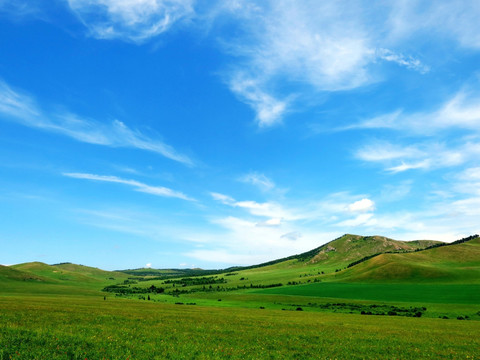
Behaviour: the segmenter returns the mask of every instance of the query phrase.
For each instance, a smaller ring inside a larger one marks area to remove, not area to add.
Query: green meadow
[[[172,305],[137,301],[68,296],[60,297],[20,296],[0,297],[0,317],[2,325],[0,332],[0,359],[209,359],[213,358],[238,359],[380,359],[471,359],[478,358],[479,341],[478,337],[479,321],[467,321],[360,315],[290,311]]]
[[[70,263],[50,265],[37,262],[0,267],[0,359],[313,359],[480,359],[480,242],[477,237],[447,246],[434,242],[401,242],[381,237],[365,237],[346,235],[312,251],[256,266],[212,271],[153,270],[145,269],[112,272]]]

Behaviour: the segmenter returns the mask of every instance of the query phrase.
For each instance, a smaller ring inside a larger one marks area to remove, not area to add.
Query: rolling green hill
[[[10,288],[22,289],[26,287],[48,292],[53,290],[78,293],[83,290],[98,293],[103,289],[118,295],[157,293],[176,295],[193,294],[197,297],[220,291],[242,291],[303,285],[308,293],[308,284],[333,282],[351,283],[386,282],[390,283],[407,282],[419,283],[436,282],[475,284],[480,283],[480,247],[478,238],[465,242],[448,246],[441,242],[429,240],[399,241],[380,236],[363,236],[347,234],[326,244],[304,253],[249,267],[235,267],[222,270],[208,270],[142,269],[112,272],[86,266],[69,263],[50,265],[39,262],[26,263],[0,268],[0,279],[11,281]]]
[[[5,281],[45,281],[46,279],[42,277],[36,275],[32,273],[26,272],[7,266],[0,265],[0,281],[4,282]]]
[[[0,359],[39,358],[147,358],[271,358],[274,350],[279,358],[311,358],[323,354],[322,358],[352,358],[360,352],[361,358],[476,358],[480,325],[480,239],[474,238],[451,245],[432,241],[402,242],[378,236],[365,237],[347,234],[309,252],[250,267],[215,270],[210,272],[140,269],[128,274],[68,263],[49,265],[39,262],[0,267],[0,317],[3,321],[0,330]]]
[[[219,274],[258,269],[262,272],[268,272],[269,269],[278,270],[282,268],[290,268],[293,266],[319,264],[323,266],[328,273],[344,267],[352,262],[375,254],[387,252],[408,252],[426,248],[436,244],[443,244],[439,241],[429,240],[399,241],[380,236],[363,236],[350,234],[346,234],[334,240],[306,252],[250,266],[238,266],[217,270],[189,269],[156,269],[146,268],[123,270],[118,271],[131,275],[141,276],[170,277],[203,276]]]
[[[447,246],[436,247],[422,251],[412,253],[398,254],[381,254],[344,271],[337,280],[363,282],[367,281],[388,282],[433,282],[480,283],[480,238],[476,238],[466,242]]]
[[[68,263],[64,263],[55,265],[50,265],[40,262],[30,262],[9,266],[0,266],[0,281],[3,293],[24,293],[47,294],[57,294],[70,295],[74,294],[95,295],[100,295],[103,287],[128,279],[128,275],[122,273],[106,271],[96,268]]]

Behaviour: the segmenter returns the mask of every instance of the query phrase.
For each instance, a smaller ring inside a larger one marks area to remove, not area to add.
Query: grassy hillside
[[[0,265],[0,281],[2,282],[9,281],[7,282],[14,281],[45,281],[46,279],[42,277],[36,275],[32,273],[26,272],[7,266]]]
[[[251,270],[265,272],[269,270],[276,270],[284,268],[290,268],[294,265],[307,265],[320,263],[324,268],[327,273],[346,266],[352,262],[375,254],[386,252],[406,252],[421,249],[437,244],[443,244],[439,241],[429,240],[399,241],[380,236],[365,236],[346,234],[334,240],[306,252],[259,264],[248,266],[239,266],[216,270],[190,269],[154,269],[146,268],[126,270],[118,270],[124,273],[137,276],[174,277],[201,276],[229,273]]]
[[[361,282],[371,281],[384,282],[429,282],[480,283],[480,238],[476,238],[466,242],[449,246],[437,247],[418,252],[401,254],[382,254],[357,265],[344,271],[338,276],[337,280]]]
[[[8,266],[0,266],[0,279],[5,293],[17,293],[56,294],[70,294],[101,295],[101,289],[106,286],[111,285],[128,278],[128,275],[122,273],[105,271],[100,269],[68,263],[54,265],[50,265],[40,262],[31,262]]]
[[[118,272],[109,272],[95,268],[67,263],[52,265],[36,262],[16,265],[2,270],[11,280],[7,287],[10,292],[23,292],[78,294],[85,293],[92,295],[123,297],[133,299],[146,299],[174,303],[183,298],[185,302],[219,306],[215,302],[219,299],[228,299],[220,306],[262,306],[278,302],[274,296],[299,296],[321,298],[344,298],[371,301],[410,301],[418,300],[435,303],[441,298],[435,291],[438,287],[428,288],[419,284],[466,284],[463,294],[452,288],[453,296],[444,301],[474,305],[476,300],[472,294],[479,290],[476,285],[480,284],[480,248],[478,239],[449,246],[441,246],[422,251],[425,247],[445,245],[434,241],[398,241],[379,236],[366,237],[347,234],[311,251],[276,261],[246,268],[232,268],[197,274],[198,269],[184,272],[175,270],[138,269],[131,273],[140,274],[146,270],[145,276],[135,276]],[[410,283],[416,285],[405,288],[392,286],[398,283]],[[366,286],[367,283],[389,284],[385,287]],[[348,264],[368,258],[367,260],[348,268]],[[353,284],[365,284],[357,289]],[[21,280],[28,278],[37,280],[33,281]],[[430,301],[433,296],[437,299]]]
[[[108,292],[121,296],[137,298],[149,298],[160,301],[174,302],[181,297],[186,302],[193,302],[205,304],[212,304],[220,298],[229,300],[226,304],[235,304],[239,306],[261,306],[267,302],[278,302],[272,298],[268,298],[269,295],[291,295],[335,298],[335,292],[341,288],[331,288],[328,294],[323,292],[328,288],[322,284],[344,282],[359,267],[366,266],[361,264],[347,269],[348,264],[382,252],[396,252],[388,255],[402,256],[409,254],[419,256],[423,251],[412,253],[432,246],[443,245],[441,242],[424,240],[408,242],[394,240],[379,236],[365,237],[347,234],[327,244],[308,252],[265,264],[244,268],[230,268],[225,272],[194,277],[184,276],[173,279],[147,277],[143,279],[107,288]],[[401,293],[403,289],[378,289],[378,294],[361,299],[368,300],[392,301],[392,297],[386,296],[385,292]],[[424,292],[418,299],[428,300],[428,291]],[[447,247],[431,249],[435,252]],[[337,298],[343,298],[341,290]],[[165,295],[173,295],[173,298],[165,298]],[[394,297],[401,302],[402,298]],[[457,302],[465,301],[457,298]],[[410,291],[417,292],[417,288]]]
[[[478,355],[480,323],[480,239],[476,239],[447,246],[431,241],[402,242],[378,236],[345,235],[312,251],[256,266],[196,273],[187,271],[140,269],[132,272],[138,276],[67,263],[52,265],[37,262],[0,267],[0,359],[83,359],[120,358],[153,359],[228,358],[232,359],[283,358],[309,359],[314,358],[400,358],[405,359],[474,358]],[[348,268],[352,262],[361,261],[357,264]],[[441,246],[422,250],[431,245]]]

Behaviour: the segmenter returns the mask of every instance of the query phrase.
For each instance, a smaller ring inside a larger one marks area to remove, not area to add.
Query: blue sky
[[[36,260],[51,263],[68,261],[107,269],[185,267],[215,268],[258,263],[312,249],[343,234],[382,235],[402,240],[431,239],[450,241],[479,232],[480,206],[480,4],[476,1],[352,1],[332,2],[310,1],[94,0],[0,1],[0,263],[11,264]]]

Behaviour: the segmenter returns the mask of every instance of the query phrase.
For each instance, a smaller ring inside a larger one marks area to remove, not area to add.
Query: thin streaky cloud
[[[241,177],[239,180],[243,182],[252,184],[252,185],[256,186],[262,190],[270,190],[274,188],[275,187],[275,183],[273,181],[263,174],[252,172]]]
[[[387,172],[398,173],[410,170],[430,170],[458,166],[466,163],[470,161],[476,161],[480,155],[480,144],[470,141],[466,141],[460,145],[456,145],[441,143],[425,142],[414,145],[404,146],[387,142],[379,142],[375,144],[370,144],[356,151],[356,157],[361,160],[368,162],[382,164]]]
[[[89,31],[89,35],[98,39],[118,39],[139,44],[168,31],[174,24],[191,17],[195,14],[193,6],[196,0],[124,0],[120,1],[116,0],[68,0],[69,7],[72,11]]]
[[[377,56],[378,58],[386,61],[395,63],[401,66],[403,66],[409,69],[417,71],[424,74],[430,71],[430,68],[426,65],[422,63],[419,59],[414,58],[411,56],[407,56],[393,52],[394,51],[387,49],[381,48],[377,50]]]
[[[0,81],[0,116],[28,127],[37,128],[46,131],[58,133],[86,143],[115,147],[135,148],[156,153],[172,160],[177,161],[186,165],[193,166],[194,162],[187,156],[179,153],[171,146],[160,141],[152,139],[137,130],[132,129],[119,120],[115,120],[109,123],[105,123],[83,117],[69,112],[57,113],[45,113],[33,98],[12,89],[7,83]]]
[[[61,175],[73,178],[80,179],[96,181],[117,183],[132,186],[136,192],[137,191],[147,193],[158,196],[167,197],[172,197],[190,201],[196,201],[181,192],[173,190],[169,188],[158,186],[153,186],[145,184],[135,180],[127,179],[120,178],[115,176],[101,175],[92,174],[86,173],[64,173]]]
[[[445,101],[436,106],[432,111],[422,111],[409,113],[403,110],[397,110],[364,120],[359,123],[336,129],[338,131],[361,129],[388,129],[415,134],[430,135],[440,131],[449,130],[455,128],[480,132],[480,91],[472,91],[466,86],[453,94]],[[428,127],[424,126],[428,123]]]

